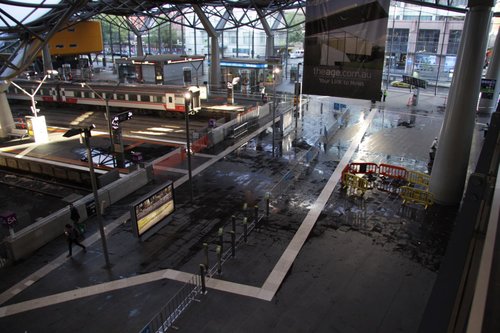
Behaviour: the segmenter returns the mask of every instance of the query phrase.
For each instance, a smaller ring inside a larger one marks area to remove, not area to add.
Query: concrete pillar
[[[489,115],[495,111],[498,98],[500,91],[500,84],[499,80],[500,74],[500,26],[497,33],[493,50],[493,56],[491,61],[488,67],[485,77],[487,79],[493,79],[497,80],[494,92],[492,98],[484,98],[484,96],[481,96],[478,109],[478,113],[482,114]]]
[[[466,47],[461,47],[461,52],[458,57],[459,61],[457,64],[460,69],[455,73],[459,76],[453,79],[449,94],[445,117],[440,134],[437,152],[431,176],[430,190],[434,195],[436,203],[447,205],[455,205],[460,203],[462,196],[466,177],[475,122],[475,114],[479,92],[479,88],[484,56],[486,49],[488,31],[492,15],[492,8],[494,4],[492,0],[468,0],[469,11],[466,16],[463,36],[461,42]]]
[[[49,45],[48,43],[44,45],[42,51],[42,58],[44,70],[44,73],[46,73],[51,70],[53,70],[53,68],[50,51],[49,49]]]
[[[220,51],[218,42],[218,38],[219,37],[215,36],[211,38],[211,47],[210,70],[210,85],[214,87],[218,87],[220,83]]]
[[[8,100],[6,96],[5,90],[7,89],[8,85],[7,83],[2,83],[0,86],[0,138],[5,138],[8,136],[10,129],[14,127],[14,121]]]

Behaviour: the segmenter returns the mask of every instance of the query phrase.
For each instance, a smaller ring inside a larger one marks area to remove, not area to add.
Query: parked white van
[[[303,58],[304,56],[304,50],[302,49],[298,49],[300,50],[295,50],[290,53],[290,58]]]

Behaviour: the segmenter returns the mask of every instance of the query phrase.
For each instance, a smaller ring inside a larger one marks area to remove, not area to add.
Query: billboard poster
[[[131,215],[132,219],[135,223],[136,234],[140,237],[147,231],[173,213],[175,209],[174,198],[173,183],[169,182],[164,186],[148,194],[137,202],[131,206]]]
[[[482,99],[493,99],[496,83],[496,79],[481,79],[480,90]]]
[[[390,0],[340,0],[336,1],[322,0],[308,0],[306,7],[306,17],[303,80],[303,93],[308,94],[343,97],[372,100],[380,99],[389,7]]]

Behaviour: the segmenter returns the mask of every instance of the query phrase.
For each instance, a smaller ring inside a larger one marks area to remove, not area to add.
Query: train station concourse
[[[2,332],[445,332],[500,332],[499,309],[498,182],[500,118],[497,110],[500,38],[495,1],[281,1],[275,0],[223,1],[0,1],[0,214],[0,326]]]

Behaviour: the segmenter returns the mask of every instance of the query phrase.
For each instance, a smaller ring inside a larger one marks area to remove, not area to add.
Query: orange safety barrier
[[[392,178],[399,179],[407,179],[407,171],[405,168],[387,164],[380,164],[379,167],[379,175]]]
[[[354,163],[350,163],[349,166],[349,172],[355,174],[359,173],[366,174],[378,173],[378,169],[379,169],[378,165],[375,163],[356,162]]]

